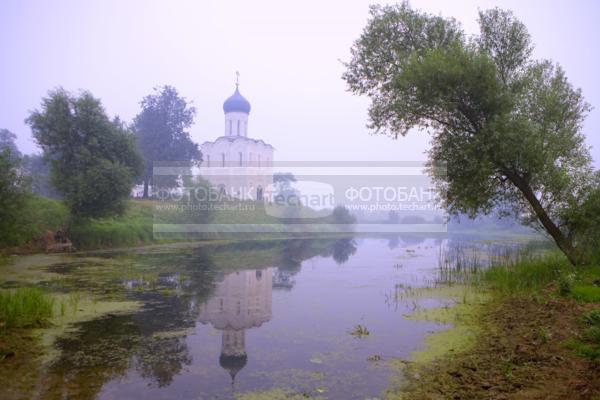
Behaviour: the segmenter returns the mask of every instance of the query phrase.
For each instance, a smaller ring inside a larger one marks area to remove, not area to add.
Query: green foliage
[[[50,167],[48,163],[42,155],[34,154],[30,155],[24,155],[22,159],[22,165],[25,175],[27,175],[31,182],[31,191],[35,194],[46,197],[55,199],[59,199],[61,197],[52,186],[50,180]]]
[[[10,150],[7,148],[0,150],[0,246],[7,246],[19,244],[21,237],[21,219],[25,214],[24,206],[29,194],[27,182],[19,171],[19,162],[15,160]]]
[[[16,136],[15,134],[7,129],[0,129],[0,151],[8,150],[10,152],[11,160],[15,162],[21,158],[21,154],[17,147],[15,142]]]
[[[50,92],[48,97],[43,99],[41,111],[33,111],[27,120],[31,127],[35,138],[44,151],[44,156],[50,161],[52,182],[54,186],[64,198],[70,209],[72,214],[78,217],[100,217],[122,213],[135,178],[141,173],[141,159],[136,151],[133,136],[118,119],[111,121],[107,116],[100,102],[87,91],[75,97],[61,88]]]
[[[590,109],[579,90],[572,87],[561,68],[548,61],[531,60],[531,42],[526,27],[509,11],[497,9],[479,12],[480,36],[468,41],[456,21],[414,10],[405,2],[397,6],[373,7],[367,27],[354,45],[344,78],[353,92],[367,95],[373,100],[369,111],[371,129],[397,137],[414,127],[426,129],[432,134],[432,146],[429,152],[429,168],[445,206],[451,214],[465,213],[471,217],[509,206],[512,212],[528,223],[545,230],[573,264],[583,263],[591,246],[588,237],[600,238],[599,208],[600,178],[593,174],[590,157],[581,129],[584,118]]]
[[[201,154],[197,144],[192,141],[187,130],[192,125],[196,111],[193,106],[189,106],[185,99],[179,95],[176,89],[170,86],[156,87],[154,93],[145,97],[141,103],[142,110],[136,117],[134,121],[134,130],[136,134],[138,146],[145,162],[145,171],[143,176],[144,190],[144,197],[148,197],[148,185],[153,185],[167,187],[176,187],[176,181],[171,177],[166,177],[159,182],[154,182],[153,171],[154,162],[163,162],[167,161],[182,162],[191,164],[201,161]]]
[[[48,295],[36,288],[19,288],[19,289],[7,291],[0,291],[0,321],[4,329],[36,327],[44,325],[53,315],[54,300]]]

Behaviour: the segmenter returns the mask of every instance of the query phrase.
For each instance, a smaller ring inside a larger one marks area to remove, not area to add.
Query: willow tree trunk
[[[564,234],[549,216],[532,189],[525,179],[517,174],[510,171],[503,171],[507,177],[521,192],[532,208],[537,218],[549,235],[551,236],[558,247],[566,256],[572,265],[581,265],[583,261],[577,250],[573,245],[572,241]]]

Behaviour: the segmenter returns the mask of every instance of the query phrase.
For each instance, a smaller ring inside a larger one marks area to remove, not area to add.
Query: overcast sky
[[[234,90],[235,70],[240,71],[240,91],[252,104],[248,136],[263,139],[276,147],[275,160],[423,160],[428,141],[427,135],[416,133],[396,141],[386,137],[370,135],[366,127],[368,99],[350,95],[341,76],[344,70],[342,61],[349,59],[349,48],[361,32],[367,20],[370,1],[351,0],[329,1],[224,1],[151,1],[147,0],[47,1],[1,0],[0,5],[0,47],[2,62],[0,78],[0,128],[6,128],[18,134],[18,146],[26,153],[37,151],[28,127],[23,121],[49,89],[61,86],[71,91],[86,89],[101,99],[109,114],[130,122],[139,110],[139,101],[157,85],[171,84],[198,108],[197,119],[190,132],[195,141],[213,140],[224,133],[222,103]],[[535,57],[552,59],[562,65],[572,83],[581,89],[592,106],[600,106],[600,80],[598,70],[598,39],[600,35],[600,1],[413,0],[413,6],[433,13],[456,17],[468,33],[477,33],[477,10],[498,6],[511,9],[528,27],[536,45]],[[585,129],[596,165],[600,167],[600,112],[597,108],[589,115]]]

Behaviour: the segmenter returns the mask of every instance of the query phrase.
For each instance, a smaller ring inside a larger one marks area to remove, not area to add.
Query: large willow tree
[[[432,146],[429,152],[429,169],[448,211],[453,214],[466,213],[472,216],[506,206],[526,222],[546,231],[574,265],[586,262],[592,250],[598,247],[600,219],[600,175],[592,169],[590,156],[581,131],[583,121],[590,108],[579,91],[570,84],[561,68],[549,61],[532,59],[532,43],[526,27],[509,11],[495,9],[479,12],[480,34],[469,38],[456,21],[414,10],[406,3],[393,6],[372,6],[370,19],[360,38],[354,44],[344,77],[353,93],[370,96],[372,102],[369,110],[370,126],[374,131],[398,138],[413,128],[426,129],[432,136]]]

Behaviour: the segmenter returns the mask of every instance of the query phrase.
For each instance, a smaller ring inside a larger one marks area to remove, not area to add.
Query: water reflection
[[[328,387],[327,399],[362,399],[379,395],[389,382],[391,371],[367,361],[373,354],[388,359],[406,356],[421,344],[425,333],[442,328],[439,324],[405,320],[404,315],[414,311],[414,301],[397,295],[398,287],[406,288],[406,292],[429,285],[439,277],[439,266],[464,260],[453,249],[465,241],[415,237],[345,238],[333,240],[300,240],[228,244],[159,253],[109,254],[87,259],[77,259],[78,267],[56,267],[67,279],[103,300],[115,298],[138,301],[142,306],[134,312],[109,314],[77,323],[72,332],[60,336],[55,344],[60,353],[43,371],[40,378],[41,398],[121,399],[233,399],[237,393],[285,386],[299,393],[315,393],[316,388]],[[358,324],[366,325],[373,334],[366,340],[357,340],[346,332]],[[437,300],[421,298],[422,305],[433,306]],[[474,251],[491,251],[479,243]],[[440,262],[441,253],[447,254],[448,263]]]
[[[356,242],[351,238],[343,238],[335,242],[332,247],[332,256],[338,265],[341,265],[347,262],[351,256],[355,254],[357,249],[356,246]]]
[[[245,346],[245,333],[247,329],[256,328],[271,319],[272,309],[272,268],[258,270],[250,270],[240,271],[227,275],[222,281],[217,284],[212,296],[201,307],[198,320],[204,324],[210,324],[216,329],[222,332],[221,343],[221,352],[218,363],[230,374],[233,385],[238,372],[246,365],[248,357]]]

